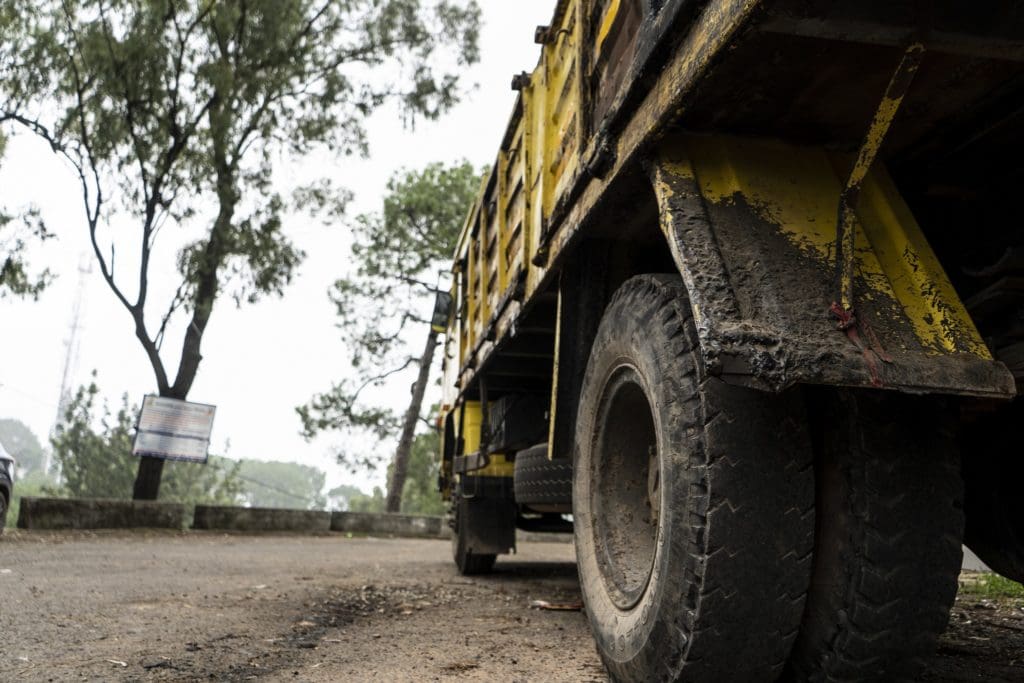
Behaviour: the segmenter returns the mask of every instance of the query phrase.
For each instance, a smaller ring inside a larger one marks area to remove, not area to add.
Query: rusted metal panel
[[[637,50],[641,24],[644,18],[645,10],[650,5],[642,0],[607,0],[594,7],[594,29],[597,33],[593,47],[594,54],[591,79],[592,99],[592,129],[596,129],[612,107],[613,103],[624,87]]]
[[[706,6],[671,52],[671,57],[637,105],[631,111],[620,132],[610,141],[609,166],[600,177],[589,178],[580,192],[567,207],[557,230],[536,257],[549,268],[556,267],[583,226],[593,219],[601,204],[608,196],[608,190],[629,173],[637,171],[648,148],[681,113],[686,99],[709,69],[716,58],[720,58],[737,33],[745,26],[760,3],[755,0],[720,0]],[[595,146],[601,142],[595,137],[584,152],[585,160],[594,157],[598,151]],[[541,287],[548,283],[543,281],[537,284]]]
[[[1010,398],[1016,392],[1012,377],[1003,364],[995,362],[884,169],[877,167],[867,174],[852,217],[851,252],[856,256],[852,289],[864,341],[859,343],[838,329],[828,313],[835,294],[835,222],[848,159],[831,156],[820,148],[800,148],[772,141],[730,138],[682,137],[665,142],[653,171],[665,232],[689,291],[704,358],[710,371],[734,381],[777,391],[801,382]]]

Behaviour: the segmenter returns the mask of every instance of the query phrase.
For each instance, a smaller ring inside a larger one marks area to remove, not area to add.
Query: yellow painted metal
[[[482,419],[481,403],[477,401],[467,401],[464,407],[455,411],[456,419],[456,428],[463,440],[463,455],[478,452],[480,448]],[[509,477],[514,476],[514,462],[507,459],[506,454],[492,454],[489,459],[490,461],[487,467],[468,473],[472,476]]]
[[[558,398],[560,367],[560,356],[563,313],[563,300],[561,291],[558,293],[555,324],[554,354],[552,372],[550,399],[550,406],[548,418],[548,459],[552,458],[550,446],[556,442],[555,436],[559,403]]]
[[[480,269],[479,258],[479,251],[476,243],[474,230],[467,242],[468,247],[466,276],[467,280],[467,290],[465,294],[467,302],[468,319],[470,323],[467,327],[467,341],[470,348],[475,347],[475,342],[481,331],[476,321],[480,319],[479,290]],[[474,212],[475,217],[479,215],[478,207]]]
[[[479,451],[482,421],[481,406],[479,401],[467,401],[462,409],[458,412],[457,429],[463,440],[463,453],[473,453]]]
[[[611,0],[609,3],[601,22],[598,32],[595,47],[595,53],[600,54],[605,42],[611,31],[619,12],[621,0]]]
[[[925,47],[919,43],[913,43],[906,49],[888,85],[882,100],[878,107],[844,186],[840,199],[838,236],[837,241],[841,261],[838,265],[839,279],[839,293],[838,302],[843,312],[853,314],[855,307],[853,298],[855,257],[854,207],[849,205],[854,200],[878,153],[889,129],[899,110],[907,90],[917,71]]]
[[[514,476],[514,461],[508,460],[504,454],[492,454],[489,460],[489,464],[485,467],[469,473],[471,476],[484,477],[506,477],[510,478]]]
[[[581,42],[581,0],[560,0],[547,44],[542,49],[540,62],[521,89],[520,98],[495,165],[486,178],[461,233],[455,262],[465,266],[458,271],[464,286],[456,288],[461,365],[465,364],[489,336],[514,287],[524,287],[531,292],[539,283],[546,270],[533,264],[549,219],[557,203],[580,172],[582,82],[579,69]]]
[[[831,267],[835,267],[835,222],[845,169],[850,168],[850,158],[831,155],[821,148],[797,147],[778,142],[727,137],[693,137],[686,139],[685,146],[692,168],[677,164],[676,170],[687,177],[696,176],[704,200],[713,203],[730,203],[742,199],[765,221],[805,254]],[[854,248],[856,271],[880,301],[896,301],[911,322],[921,346],[935,353],[965,352],[989,361],[990,353],[928,243],[885,169],[876,165],[865,175],[855,215]]]
[[[542,70],[535,73],[535,77],[543,75],[542,88],[544,125],[539,129],[542,133],[543,163],[541,178],[543,185],[543,214],[545,218],[551,215],[556,200],[564,189],[564,184],[573,177],[579,165],[580,95],[578,60],[578,47],[579,35],[576,9],[577,3],[572,3],[571,9],[565,12],[553,43],[545,48],[542,58]]]
[[[667,202],[675,196],[671,181],[665,177],[665,173],[692,182],[697,178],[688,151],[664,150],[658,164],[658,170],[654,175],[655,192],[659,202],[659,225],[665,237],[676,263],[683,263],[685,259],[680,252],[680,242],[673,238],[674,220]],[[697,299],[691,301],[691,305],[696,329],[708,329],[714,326],[717,321],[710,318]],[[684,269],[681,274],[686,279],[689,275]],[[686,285],[692,288],[693,282],[687,279]],[[723,265],[719,270],[725,270]]]
[[[966,352],[990,361],[992,356],[930,246],[887,173],[877,172],[867,176],[858,207],[858,213],[873,252],[887,276],[893,292],[914,325],[917,336],[927,347],[952,352]]]

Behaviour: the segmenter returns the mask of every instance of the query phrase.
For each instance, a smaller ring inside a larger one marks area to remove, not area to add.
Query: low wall
[[[341,532],[360,533],[374,535],[378,534],[409,537],[446,538],[449,532],[442,516],[422,516],[398,514],[384,514],[345,512],[336,511],[331,514],[331,530]]]
[[[74,499],[23,497],[20,502],[20,511],[18,521],[18,528],[40,530],[149,528],[182,529],[185,525],[187,511],[185,505],[155,501],[140,501],[100,499]]]
[[[198,505],[194,507],[175,503],[97,499],[70,499],[25,497],[21,499],[21,507],[18,523],[19,528],[43,530],[74,529],[185,528],[191,513],[193,529],[248,532],[333,532],[417,538],[448,539],[451,533],[444,517],[381,513],[333,512],[304,510]],[[557,542],[571,541],[571,534],[549,534],[524,532],[520,530],[516,535],[520,542],[552,541]]]
[[[289,531],[326,532],[331,529],[331,512],[289,509],[250,508],[227,506],[216,506],[196,505],[192,528],[206,530],[260,531]]]

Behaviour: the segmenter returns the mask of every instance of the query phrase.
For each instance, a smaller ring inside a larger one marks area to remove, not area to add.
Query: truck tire
[[[684,286],[677,275],[645,275],[628,280],[615,294],[599,326],[585,374],[577,422],[573,487],[574,534],[584,603],[600,655],[613,681],[773,681],[781,674],[799,626],[810,574],[814,527],[813,457],[800,395],[792,392],[774,396],[727,384],[705,374]]]
[[[799,681],[866,680],[912,680],[923,658],[931,654],[945,627],[956,592],[962,559],[962,489],[957,452],[940,405],[926,398],[848,390],[817,392],[811,406],[817,452],[817,525],[814,571],[803,624],[791,659],[792,677]]]
[[[571,504],[572,486],[572,461],[567,459],[553,460],[548,458],[548,444],[543,443],[516,453],[514,469],[514,495],[517,504],[550,507]]]
[[[1020,482],[1024,480],[1024,462],[1019,455],[1020,425],[1024,417],[1024,402],[1019,398],[995,413],[978,419],[962,436],[962,467],[965,483],[965,543],[992,570],[1017,582],[1024,582],[1024,497],[1020,493]]]

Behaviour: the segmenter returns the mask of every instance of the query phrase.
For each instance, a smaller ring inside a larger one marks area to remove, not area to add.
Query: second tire
[[[571,504],[572,487],[572,461],[563,459],[559,460],[549,460],[547,444],[540,444],[516,453],[514,469],[514,493],[516,504],[525,505],[541,511],[558,508]]]

